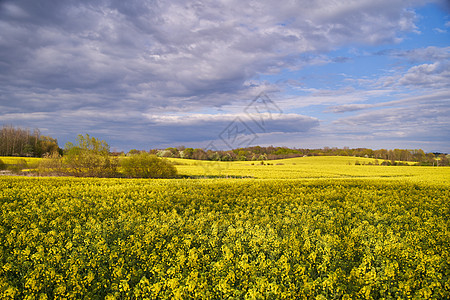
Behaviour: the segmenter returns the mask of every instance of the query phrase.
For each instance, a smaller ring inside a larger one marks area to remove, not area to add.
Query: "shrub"
[[[7,165],[0,159],[0,170],[6,170],[7,169]]]
[[[12,164],[8,166],[8,170],[16,174],[20,174],[22,171],[22,170],[27,168],[27,163],[25,159],[20,159],[14,164]]]
[[[65,149],[65,153],[63,161],[64,172],[68,173],[70,175],[85,177],[113,177],[117,176],[118,161],[117,157],[111,157],[109,151],[109,146],[105,141],[89,136],[87,133],[84,137],[83,135],[78,135],[77,144],[67,143]]]
[[[151,155],[145,152],[138,154],[134,155],[128,158],[123,159],[121,164],[122,168],[124,174],[129,177],[140,178],[173,178],[177,176],[177,171],[173,164],[167,160],[159,158],[155,155]]]
[[[43,158],[39,163],[38,168],[37,167],[39,175],[59,175],[63,174],[63,167],[61,154],[60,156],[58,152],[54,152],[51,154],[45,154]]]

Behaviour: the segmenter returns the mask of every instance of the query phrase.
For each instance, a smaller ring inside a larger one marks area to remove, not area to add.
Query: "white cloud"
[[[429,88],[444,88],[450,86],[450,63],[443,63],[438,62],[431,64],[423,64],[411,67],[409,70],[398,79],[398,85],[412,86],[417,87],[417,86]]]
[[[0,65],[1,72],[4,86],[15,87],[18,78],[32,89],[38,86],[48,90],[59,88],[80,93],[114,93],[118,90],[130,99],[138,95],[152,101],[165,101],[167,105],[178,106],[183,99],[194,97],[191,101],[203,105],[212,101],[210,95],[221,94],[235,95],[248,88],[244,83],[259,73],[268,73],[303,64],[301,54],[311,51],[323,51],[351,42],[374,44],[397,40],[399,32],[413,30],[414,15],[402,1],[324,1],[314,2],[293,2],[280,5],[276,0],[262,3],[234,1],[200,1],[195,3],[179,1],[149,3],[142,1],[135,1],[125,4],[121,1],[83,2],[58,1],[57,5],[52,1],[41,1],[39,5],[28,1],[4,2],[3,19],[0,23],[2,45],[0,56],[8,58],[4,66]],[[25,19],[19,16],[18,11],[31,17]]]
[[[378,45],[399,43],[406,33],[418,31],[415,25],[416,15],[411,7],[427,2],[397,0],[293,1],[282,3],[273,0],[260,2],[230,0],[216,1],[132,1],[109,0],[96,2],[88,1],[49,1],[7,0],[0,3],[0,120],[26,126],[49,128],[49,132],[65,137],[82,132],[97,132],[119,140],[138,140],[144,145],[213,138],[236,117],[246,120],[240,113],[247,103],[263,90],[267,92],[284,92],[282,85],[258,79],[260,74],[278,74],[282,69],[298,70],[306,66],[328,64],[334,61],[327,56],[327,51],[350,45]],[[428,47],[407,51],[389,51],[388,55],[413,61],[416,66],[378,80],[379,91],[372,87],[364,91],[351,86],[339,89],[303,86],[292,95],[280,96],[277,102],[284,110],[294,111],[314,105],[329,105],[334,112],[371,108],[367,101],[375,97],[388,96],[394,89],[407,87],[447,89],[449,48]],[[303,133],[319,129],[319,120],[307,116],[285,114],[268,120],[268,124],[273,126],[265,136],[278,132]],[[219,108],[225,110],[221,116],[216,113]],[[345,63],[346,58],[333,59]]]
[[[450,114],[450,94],[440,92],[433,95],[412,97],[365,107],[367,109],[355,115],[344,117],[332,122],[338,136],[340,131],[343,135],[350,134],[356,134],[359,132],[367,132],[366,137],[383,140],[396,137],[399,138],[398,142],[403,141],[422,141],[424,145],[428,142],[433,141],[439,144],[441,147],[447,143],[450,132],[450,120],[448,117]]]
[[[447,30],[446,30],[439,28],[434,28],[433,30],[436,32],[443,34],[447,33]]]

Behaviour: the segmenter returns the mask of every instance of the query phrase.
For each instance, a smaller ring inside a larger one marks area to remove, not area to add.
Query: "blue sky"
[[[144,1],[140,0],[68,1],[5,0],[0,2],[0,123],[41,130],[42,134],[58,138],[60,146],[85,133],[104,139],[116,150],[162,148],[180,145],[220,149],[259,145],[270,145],[303,148],[335,147],[402,148],[450,152],[450,6],[448,1],[370,0],[268,1]]]

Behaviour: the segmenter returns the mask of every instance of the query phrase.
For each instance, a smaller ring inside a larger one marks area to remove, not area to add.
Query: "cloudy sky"
[[[271,145],[304,148],[330,147],[421,148],[427,151],[450,152],[450,8],[449,1],[393,0],[244,1],[224,0],[175,1],[113,0],[92,1],[0,0],[0,123],[41,130],[42,134],[58,138],[60,146],[85,133],[104,139],[116,150],[145,149],[182,145],[217,149],[243,147],[249,145]]]

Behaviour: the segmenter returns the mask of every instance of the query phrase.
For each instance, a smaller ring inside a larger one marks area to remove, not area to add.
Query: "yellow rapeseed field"
[[[432,184],[450,184],[450,168],[444,167],[400,166],[382,166],[373,164],[381,164],[382,160],[379,161],[375,159],[369,158],[334,156],[302,157],[288,159],[265,161],[261,165],[261,161],[223,162],[190,160],[182,159],[169,159],[175,163],[180,175],[206,177],[248,177],[262,179],[315,179],[324,178],[343,179],[348,178],[359,179],[396,180],[416,182],[422,182]],[[354,164],[359,162],[359,166]]]
[[[374,160],[349,157],[305,157],[275,161],[257,162],[209,163],[205,166],[197,161],[176,160],[178,171],[185,178],[164,180],[75,178],[67,177],[0,177],[0,299],[450,299],[450,168],[379,166],[367,165]]]

